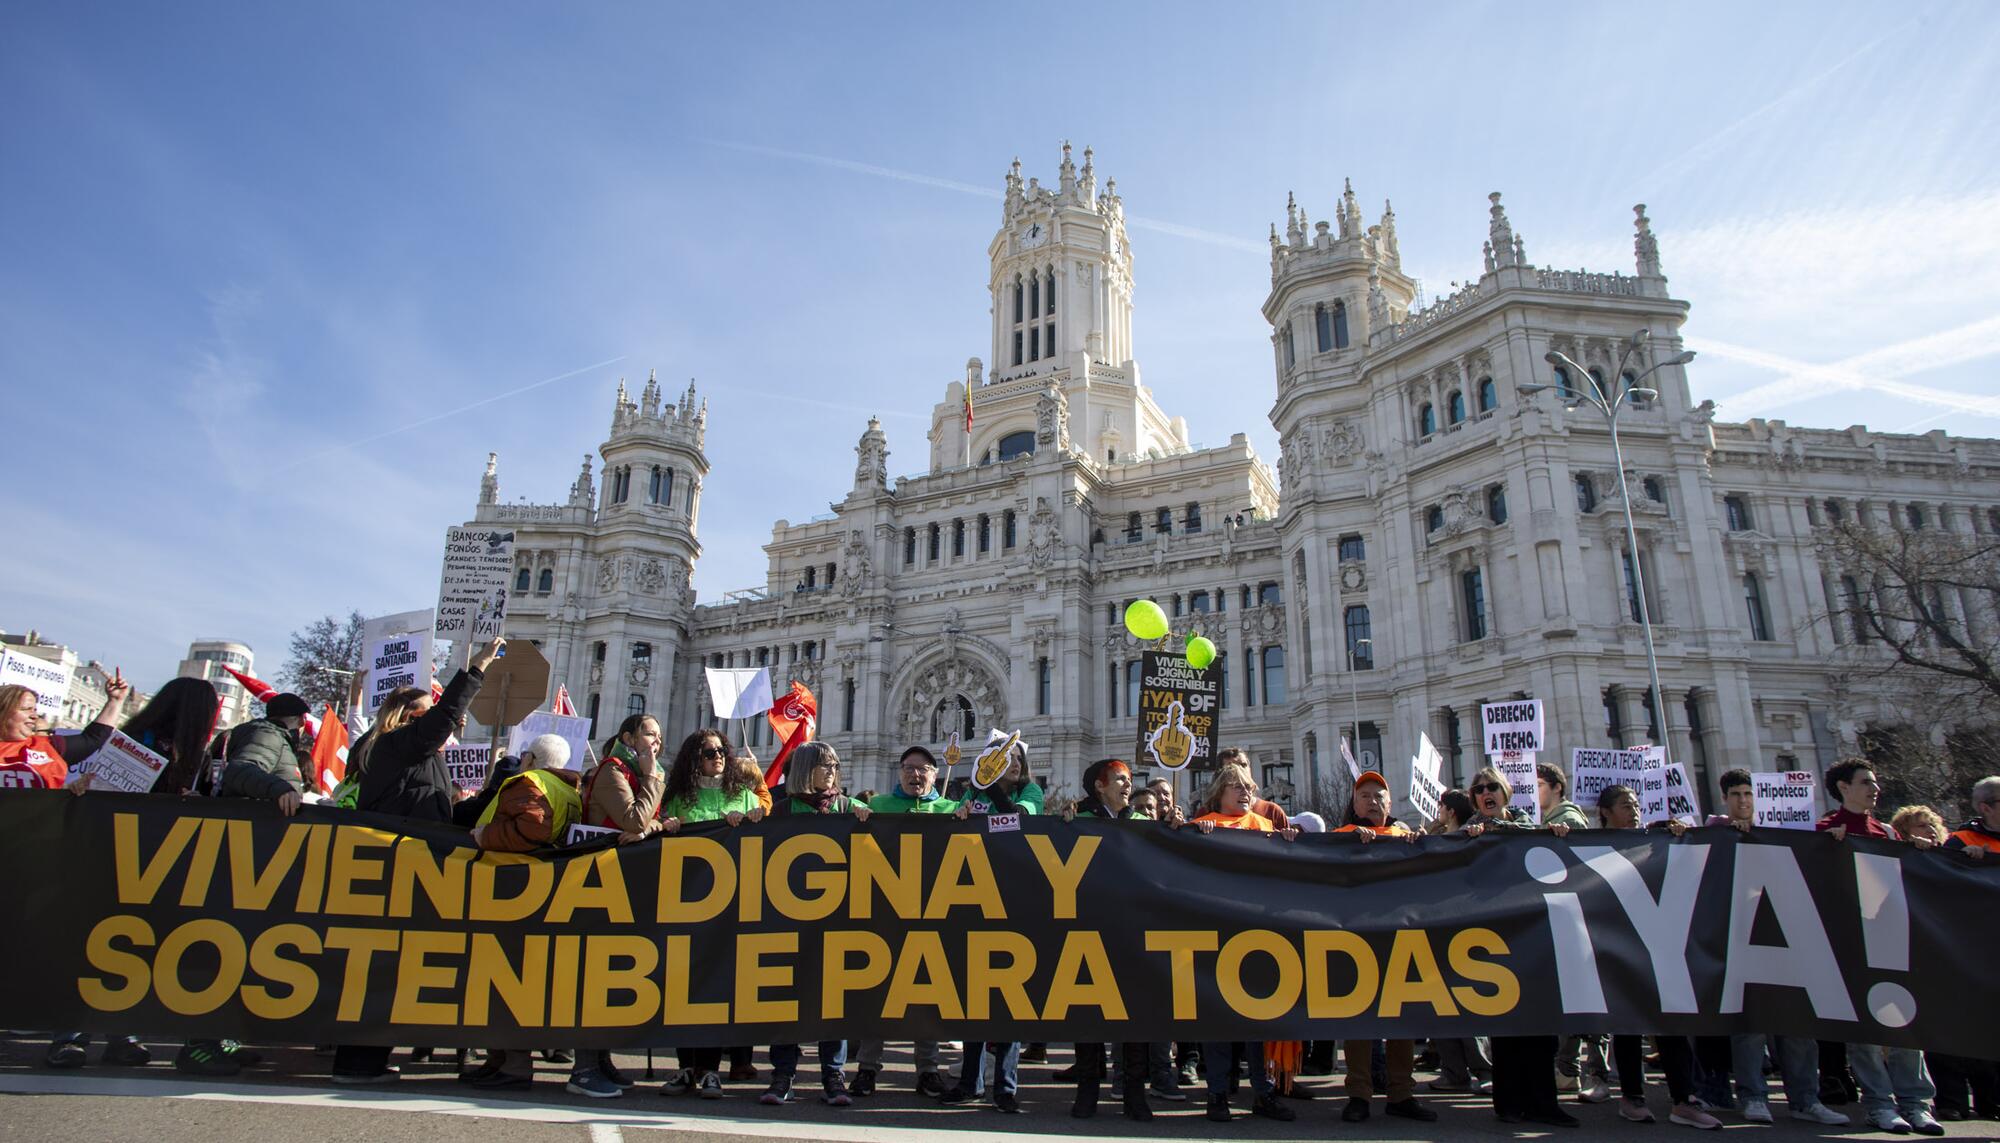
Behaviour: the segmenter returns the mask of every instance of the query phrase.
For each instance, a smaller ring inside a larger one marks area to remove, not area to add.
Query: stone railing
[[[1560,270],[1546,267],[1535,271],[1537,288],[1565,292],[1637,297],[1642,295],[1640,279],[1614,272],[1609,274],[1582,270]]]
[[[476,516],[481,521],[530,523],[587,523],[591,509],[563,505],[503,504],[481,505]]]
[[[1422,309],[1409,313],[1402,321],[1391,323],[1384,329],[1371,332],[1371,343],[1395,344],[1474,306],[1486,296],[1480,283],[1473,283],[1454,293],[1439,299]]]

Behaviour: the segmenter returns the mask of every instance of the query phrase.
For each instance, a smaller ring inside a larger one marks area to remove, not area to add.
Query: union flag
[[[775,787],[783,781],[786,760],[796,747],[812,740],[816,730],[817,706],[812,691],[794,679],[788,693],[778,698],[767,711],[767,719],[775,736],[783,745],[767,770],[765,778],[767,787]]]

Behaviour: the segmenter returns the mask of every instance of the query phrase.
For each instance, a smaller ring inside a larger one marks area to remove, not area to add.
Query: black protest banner
[[[1221,703],[1221,668],[1212,663],[1206,668],[1193,668],[1185,655],[1147,651],[1143,653],[1138,706],[1138,736],[1133,758],[1140,767],[1158,766],[1171,771],[1212,760],[1217,752],[1219,710]]]
[[[1984,1010],[1989,951],[2000,938],[2000,865],[1895,844],[1792,831],[1518,833],[1359,845],[1349,836],[1282,837],[1124,821],[1023,818],[1011,832],[939,816],[789,817],[550,857],[479,854],[453,829],[309,807],[287,820],[261,802],[29,791],[0,798],[0,902],[13,934],[0,1000],[15,1025],[289,1042],[622,1046],[795,1042],[844,1037],[1085,1041],[1238,1040],[1607,1031],[1685,1033],[1770,1032],[1979,1055],[1993,1050]]]

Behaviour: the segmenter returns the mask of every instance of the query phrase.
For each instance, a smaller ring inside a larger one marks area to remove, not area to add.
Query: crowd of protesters
[[[1042,814],[1053,802],[1033,774],[1028,747],[1015,740],[997,781],[955,797],[940,787],[938,760],[922,745],[904,751],[890,790],[848,792],[838,751],[824,741],[797,747],[782,787],[769,789],[754,759],[713,728],[690,734],[667,760],[659,722],[641,713],[625,719],[586,774],[563,738],[544,734],[495,764],[483,789],[458,791],[441,757],[503,644],[497,639],[476,652],[435,699],[428,688],[393,691],[349,753],[346,782],[327,799],[342,806],[464,826],[480,849],[522,853],[559,845],[574,824],[612,831],[625,844],[707,821],[734,827],[769,815]],[[1438,1114],[1416,1096],[1419,1065],[1438,1071],[1429,1090],[1488,1096],[1503,1123],[1577,1127],[1562,1097],[1589,1105],[1617,1098],[1622,1119],[1653,1123],[1645,1086],[1649,1066],[1665,1080],[1672,1124],[1720,1129],[1719,1111],[1755,1123],[1772,1123],[1766,1067],[1779,1074],[1791,1118],[1829,1127],[1851,1122],[1836,1106],[1857,1102],[1870,1127],[1895,1133],[1944,1134],[1939,1120],[2000,1119],[2000,1064],[1909,1049],[1746,1033],[1711,1037],[1582,1034],[1345,1041],[1344,1122],[1366,1121],[1379,1089],[1387,1115],[1429,1123]],[[1507,776],[1487,766],[1464,789],[1445,792],[1435,819],[1411,825],[1394,819],[1388,781],[1373,769],[1359,774],[1337,826],[1263,798],[1245,751],[1222,750],[1199,801],[1183,807],[1164,778],[1139,785],[1128,763],[1108,758],[1085,769],[1080,798],[1061,801],[1063,815],[1149,821],[1165,828],[1252,830],[1278,843],[1330,828],[1369,844],[1412,842],[1424,833],[1475,836],[1488,831],[1687,828],[1685,822],[1642,822],[1638,794],[1623,784],[1605,788],[1590,808],[1576,805],[1561,767],[1537,766],[1538,819],[1517,809]],[[122,710],[131,688],[118,677],[97,720],[77,734],[49,734],[39,724],[34,693],[20,686],[0,686],[0,788],[90,788],[70,771],[119,729],[168,760],[153,792],[264,799],[289,816],[315,793],[301,732],[310,710],[295,694],[271,695],[260,718],[218,733],[219,695],[205,680],[174,679],[137,713]],[[1205,1085],[1209,1120],[1232,1120],[1232,1099],[1247,1080],[1252,1114],[1286,1122],[1296,1117],[1288,1101],[1313,1097],[1298,1077],[1333,1073],[1335,1042],[1077,1043],[1074,1064],[1055,1076],[1076,1085],[1071,1114],[1094,1116],[1106,1081],[1130,1119],[1151,1119],[1151,1101],[1186,1102],[1188,1085]],[[1826,792],[1838,806],[1816,825],[1837,838],[1860,836],[1956,850],[1981,861],[2000,846],[2000,776],[1972,786],[1973,817],[1954,830],[1931,808],[1905,806],[1886,823],[1874,815],[1880,786],[1868,761],[1846,758],[1825,773]],[[915,1093],[950,1105],[988,1097],[1000,1112],[1019,1112],[1020,1062],[1046,1059],[1046,1045],[965,1041],[955,1076],[937,1040],[913,1044]],[[882,1092],[883,1042],[834,1040],[815,1044],[823,1102],[840,1108]],[[750,1046],[683,1049],[660,1094],[722,1099],[726,1082],[760,1079]],[[541,1054],[571,1063],[568,1092],[613,1099],[635,1086],[604,1050],[556,1050]],[[230,1076],[261,1061],[233,1040],[189,1040],[176,1051],[176,1068],[203,1076]],[[525,1088],[533,1081],[534,1053],[493,1049],[458,1078],[481,1089]],[[332,1080],[355,1085],[398,1079],[390,1047],[341,1045],[334,1052]],[[1705,823],[1750,830],[1755,810],[1751,775],[1734,769],[1719,779],[1726,811]],[[792,1103],[802,1045],[770,1044],[765,1105]],[[88,1034],[66,1031],[47,1047],[48,1066],[74,1069],[88,1062]],[[99,1056],[105,1065],[144,1065],[151,1053],[132,1035],[111,1035]],[[799,988],[816,990],[812,967],[799,966]]]

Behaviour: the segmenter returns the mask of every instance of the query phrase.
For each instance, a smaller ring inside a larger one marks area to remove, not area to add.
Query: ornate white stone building
[[[900,748],[990,726],[1021,729],[1047,782],[1069,789],[1091,759],[1134,755],[1139,645],[1123,631],[1123,605],[1147,597],[1218,644],[1228,685],[1222,737],[1250,748],[1279,794],[1335,774],[1339,739],[1356,722],[1363,761],[1381,763],[1401,797],[1420,729],[1439,745],[1458,784],[1478,766],[1478,704],[1523,695],[1545,699],[1553,748],[1637,743],[1654,723],[1609,436],[1600,417],[1521,387],[1562,382],[1543,357],[1560,350],[1606,384],[1635,329],[1651,336],[1625,363],[1630,378],[1677,355],[1688,304],[1671,297],[1643,207],[1637,210],[1633,275],[1533,268],[1495,193],[1482,275],[1459,292],[1413,311],[1417,285],[1402,271],[1392,210],[1367,224],[1350,187],[1332,221],[1313,222],[1289,203],[1284,235],[1272,228],[1269,298],[1282,485],[1240,434],[1221,447],[1198,448],[1144,387],[1132,342],[1133,262],[1115,179],[1098,188],[1090,150],[1078,169],[1065,145],[1056,186],[1008,173],[1001,226],[988,247],[992,340],[934,407],[925,474],[889,479],[889,440],[874,420],[860,436],[851,486],[823,519],[774,525],[766,583],[697,605],[692,589],[706,412],[691,389],[673,406],[650,379],[636,404],[618,390],[599,490],[588,457],[565,505],[503,505],[490,460],[476,520],[516,528],[520,561],[509,634],[536,639],[603,736],[628,710],[654,711],[673,738],[710,719],[701,667],[771,665],[778,689],[795,676],[819,696],[822,736],[841,747],[852,787],[887,787]],[[1824,768],[1865,725],[1908,717],[1855,666],[1867,658],[1840,621],[1841,571],[1822,558],[1828,511],[1904,526],[2000,530],[2000,441],[1789,428],[1782,421],[1715,422],[1711,403],[1692,404],[1683,367],[1667,364],[1645,379],[1659,397],[1620,420],[1647,596],[1659,646],[1669,747],[1706,786],[1730,766]],[[1952,601],[1970,625],[1995,623],[1991,601]]]

